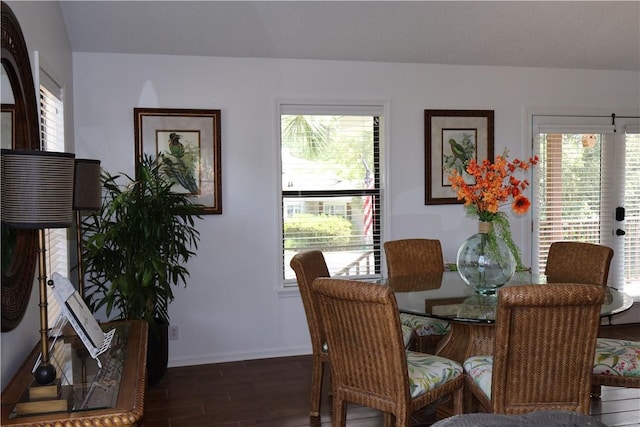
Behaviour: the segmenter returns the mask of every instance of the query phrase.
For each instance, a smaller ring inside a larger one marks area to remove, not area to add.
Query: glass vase
[[[515,258],[504,241],[493,232],[493,225],[489,222],[480,221],[479,232],[466,239],[458,249],[456,263],[459,274],[468,286],[473,287],[476,293],[483,295],[494,295],[499,288],[509,281],[515,272],[516,266]]]

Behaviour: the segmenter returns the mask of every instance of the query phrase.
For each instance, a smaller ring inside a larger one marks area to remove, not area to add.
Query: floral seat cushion
[[[480,355],[482,356],[473,356],[464,361],[464,371],[490,400],[491,396],[491,382],[492,376],[493,356]]]
[[[611,375],[640,378],[640,367],[638,361],[640,357],[640,342],[616,339],[612,339],[598,338],[596,348],[594,360],[594,374],[603,375]]]
[[[409,326],[415,331],[417,336],[444,335],[448,332],[450,326],[448,322],[423,316],[415,315],[404,313],[400,313],[401,324]]]
[[[414,398],[447,382],[462,375],[463,371],[462,366],[456,362],[442,357],[416,352],[406,351],[411,397]]]

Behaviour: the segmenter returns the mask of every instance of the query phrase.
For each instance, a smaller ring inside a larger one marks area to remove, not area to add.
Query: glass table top
[[[476,294],[473,288],[467,285],[456,271],[447,271],[440,273],[411,276],[401,276],[382,279],[376,282],[390,287],[394,289],[399,311],[442,319],[469,322],[493,323],[495,319],[495,309],[497,301],[497,295],[487,296]],[[601,312],[601,316],[605,317],[622,312],[630,308],[633,303],[633,298],[623,292],[608,286]],[[528,272],[517,272],[505,286],[515,286],[527,284],[546,284],[546,277]]]

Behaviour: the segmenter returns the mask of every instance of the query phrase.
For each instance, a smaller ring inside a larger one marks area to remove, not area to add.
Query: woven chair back
[[[326,262],[322,252],[318,250],[312,250],[310,251],[302,252],[295,255],[290,262],[290,266],[295,272],[301,297],[307,320],[313,351],[318,353],[322,351],[322,345],[326,342],[322,318],[319,312],[317,300],[312,289],[312,284],[315,279],[319,277],[328,277],[330,276]]]
[[[596,244],[581,242],[564,241],[552,243],[549,250],[545,271],[547,278],[547,283],[580,283],[601,285],[606,286],[611,261],[614,253],[613,249],[606,246]]]
[[[590,393],[594,354],[599,323],[600,308],[604,298],[605,290],[603,286],[579,284],[549,284],[505,287],[499,291],[496,319],[496,332],[492,379],[492,408],[495,413],[520,414],[542,409],[571,411],[588,414],[590,409]]]
[[[444,272],[444,263],[441,245],[440,241],[435,239],[402,239],[384,242],[384,248],[389,278],[390,277]]]
[[[325,324],[329,346],[331,350],[331,365],[334,399],[342,399],[389,412],[394,412],[401,408],[408,408],[411,402],[407,365],[396,300],[392,290],[388,287],[360,281],[319,278],[313,284],[320,303],[320,308]]]

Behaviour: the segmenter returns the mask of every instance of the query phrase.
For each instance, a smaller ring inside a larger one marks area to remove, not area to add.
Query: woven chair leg
[[[320,360],[314,358],[312,365],[311,393],[310,402],[310,416],[315,417],[320,417],[320,409],[322,393],[322,386],[324,371],[324,363]]]
[[[333,403],[332,420],[332,427],[346,427],[346,412],[347,402],[342,399],[334,399]]]
[[[402,412],[402,413],[397,414],[395,417],[395,426],[398,427],[411,427],[412,422],[410,414]],[[392,415],[390,418],[394,418]]]
[[[463,413],[474,413],[476,408],[475,407],[475,399],[471,391],[466,385],[463,389],[463,394],[462,409]]]
[[[596,398],[600,398],[601,396],[601,386],[599,385],[592,385],[591,390],[591,397]]]
[[[463,413],[464,413],[465,404],[464,403],[464,388],[459,388],[461,389],[456,390],[453,395],[453,411],[454,415],[459,415]]]
[[[386,427],[392,427],[397,426],[395,423],[395,418],[391,413],[385,412],[383,415],[383,426]]]

